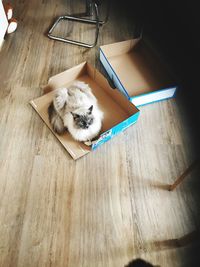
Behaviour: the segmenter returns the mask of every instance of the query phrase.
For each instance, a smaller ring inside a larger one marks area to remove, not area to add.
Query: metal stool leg
[[[111,6],[110,0],[107,0],[107,8],[106,15],[104,20],[99,20],[99,24],[101,25],[105,25],[103,24],[107,23],[110,11],[110,4]],[[92,6],[91,2],[90,4],[91,0],[85,0],[87,1],[86,12],[86,16],[91,16],[92,14]],[[92,19],[89,21],[91,21],[95,23],[97,21]]]
[[[86,3],[86,15],[91,15],[92,11],[93,8],[94,10],[95,19],[94,20],[92,19],[83,18],[67,15],[58,17],[51,27],[48,33],[48,37],[54,40],[61,41],[67,43],[73,44],[89,48],[96,46],[98,38],[100,25],[102,25],[106,23],[108,19],[109,13],[110,4],[108,4],[107,12],[106,17],[104,21],[99,21],[99,16],[98,7],[95,1],[87,0]],[[63,20],[67,20],[79,22],[84,23],[93,24],[96,26],[95,37],[94,41],[92,44],[88,44],[83,42],[77,41],[71,40],[73,39],[64,38],[57,36],[53,35],[52,33],[55,28],[59,23],[59,22]]]

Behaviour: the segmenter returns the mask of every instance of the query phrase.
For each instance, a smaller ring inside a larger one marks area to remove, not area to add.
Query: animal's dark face
[[[79,129],[88,129],[92,124],[94,120],[94,117],[92,113],[93,106],[92,106],[83,114],[77,114],[72,112],[73,118],[74,118],[74,122],[75,126]]]

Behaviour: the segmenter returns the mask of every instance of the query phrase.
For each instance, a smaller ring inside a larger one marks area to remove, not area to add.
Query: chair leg
[[[179,176],[173,184],[169,186],[169,191],[173,191],[184,179],[194,168],[198,166],[199,162],[200,161],[196,160],[180,175],[182,176]]]
[[[108,12],[105,21],[99,21],[98,5],[95,3],[90,4],[93,5],[95,14],[95,18],[94,20],[90,19],[77,17],[73,16],[62,16],[58,17],[51,27],[48,33],[48,37],[55,40],[77,45],[89,48],[96,46],[98,38],[100,25],[102,25],[107,22],[108,16]],[[67,20],[79,22],[84,23],[94,24],[96,27],[95,38],[93,43],[91,44],[83,43],[85,42],[75,41],[67,38],[63,38],[58,36],[53,35],[52,33],[55,28],[61,20]],[[86,14],[90,13],[91,15],[91,6],[88,7],[88,5],[86,6],[90,9],[86,9]]]
[[[189,244],[197,241],[199,242],[199,232],[196,230],[193,231],[185,235],[178,239],[177,240],[177,241],[180,247],[181,246],[185,246]]]
[[[107,8],[106,15],[104,20],[98,20],[100,25],[103,25],[107,23],[110,11],[111,1],[109,0],[107,0]],[[87,3],[86,8],[86,16],[90,16],[94,15],[92,13],[92,7],[91,0],[86,0]],[[96,20],[90,19],[91,22],[96,23]]]

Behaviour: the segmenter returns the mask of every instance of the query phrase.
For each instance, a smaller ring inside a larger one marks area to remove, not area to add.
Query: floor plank
[[[42,94],[42,89],[50,77],[86,60],[103,72],[99,59],[98,45],[125,40],[132,37],[134,30],[123,17],[120,21],[115,13],[111,13],[108,23],[101,29],[97,47],[88,49],[53,41],[47,38],[45,34],[51,23],[53,18],[64,13],[77,13],[83,10],[82,1],[52,1],[38,0],[26,1],[12,1],[15,16],[19,22],[17,31],[7,37],[0,53],[0,129],[1,133],[0,152],[0,266],[32,267],[45,266],[122,267],[132,259],[140,257],[160,266],[192,266],[194,246],[178,247],[174,240],[196,229],[200,225],[199,215],[198,172],[194,171],[174,192],[167,191],[167,185],[171,184],[195,158],[190,129],[184,115],[185,110],[179,98],[164,101],[141,107],[141,114],[138,123],[92,153],[75,162],[64,150],[28,103]],[[91,40],[94,33],[93,29],[88,30],[86,26],[69,26],[76,37]]]

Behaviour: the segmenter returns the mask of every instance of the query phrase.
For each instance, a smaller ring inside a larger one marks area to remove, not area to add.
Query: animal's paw
[[[83,143],[88,146],[93,146],[91,145],[95,144],[98,139],[99,138],[92,140],[88,140]]]
[[[67,89],[65,88],[60,88],[62,89],[58,89],[55,94],[54,99],[54,106],[57,111],[60,111],[64,106],[66,102],[67,98]]]
[[[92,145],[92,141],[85,141],[84,144],[88,146],[91,146]]]

